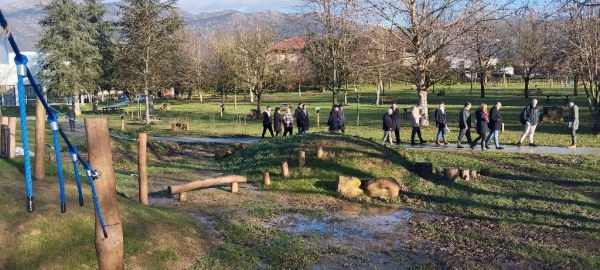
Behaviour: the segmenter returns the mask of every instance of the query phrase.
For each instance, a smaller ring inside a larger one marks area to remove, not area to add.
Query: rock
[[[349,198],[355,198],[363,194],[363,190],[360,188],[361,184],[360,178],[352,177],[338,176],[338,187],[337,189],[338,193],[344,197]]]
[[[401,187],[395,179],[390,177],[386,178],[381,178],[375,179],[368,181],[365,185],[365,191],[368,196],[378,198],[398,198]]]

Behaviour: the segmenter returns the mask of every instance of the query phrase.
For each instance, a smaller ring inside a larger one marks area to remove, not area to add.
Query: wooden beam
[[[169,194],[173,195],[192,190],[200,188],[236,183],[243,182],[247,182],[247,176],[231,175],[230,176],[226,176],[195,181],[180,185],[173,185],[168,187]]]
[[[46,112],[42,103],[38,98],[36,105],[36,113],[35,136],[35,158],[34,179],[37,181],[44,179],[46,175],[46,158],[45,160],[46,150],[45,130],[46,122]]]
[[[139,194],[139,202],[144,205],[148,205],[148,187],[147,178],[148,180],[147,171],[147,133],[138,133],[138,172]]]

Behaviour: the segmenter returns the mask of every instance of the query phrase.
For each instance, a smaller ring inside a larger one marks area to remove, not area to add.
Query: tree
[[[174,33],[182,27],[182,20],[176,9],[176,0],[161,1],[157,0],[126,0],[119,5],[121,9],[121,16],[118,23],[121,39],[117,62],[119,66],[119,76],[123,83],[136,93],[144,92],[146,109],[145,116],[146,123],[150,123],[150,105],[151,93],[164,87],[172,86],[176,75],[172,61],[176,56],[179,42],[175,37]]]
[[[101,71],[99,81],[98,81],[100,89],[109,89],[112,87],[116,72],[113,63],[116,49],[115,40],[114,23],[104,20],[105,10],[104,5],[99,0],[85,0],[82,2],[83,14],[83,18],[89,22],[91,27],[89,31],[92,35],[93,39],[93,43],[98,49],[101,57],[100,66]]]
[[[176,76],[177,81],[176,86],[176,91],[178,94],[183,93],[187,93],[188,98],[190,101],[194,91],[200,95],[200,102],[203,102],[202,88],[206,83],[204,66],[206,65],[208,45],[206,39],[202,38],[199,34],[188,28],[179,30],[176,34],[176,38],[182,41],[178,50],[178,56],[174,60],[178,76]]]
[[[207,75],[207,85],[215,90],[216,93],[221,97],[221,101],[224,102],[225,98],[229,92],[235,88],[238,81],[236,71],[236,47],[235,38],[233,34],[229,32],[221,30],[214,33],[209,37],[207,59],[204,65],[204,71]]]
[[[73,100],[73,105],[76,113],[80,115],[79,97],[81,93],[87,90],[95,89],[101,73],[101,56],[94,30],[96,25],[85,17],[84,8],[72,0],[54,0],[43,8],[46,15],[40,22],[43,30],[41,38],[37,45],[44,57],[41,62],[42,72],[38,75],[48,86],[48,92],[53,92],[59,96],[71,96]]]

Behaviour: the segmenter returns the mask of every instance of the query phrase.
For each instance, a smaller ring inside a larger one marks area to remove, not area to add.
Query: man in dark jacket
[[[347,104],[342,104],[339,106],[341,121],[341,125],[340,129],[342,133],[345,133],[345,117],[344,106]]]
[[[262,138],[264,138],[267,129],[270,133],[272,137],[274,137],[273,128],[272,126],[273,122],[272,118],[271,117],[271,110],[270,106],[267,106],[265,110],[262,114],[263,126]]]
[[[395,135],[396,143],[398,145],[401,143],[400,138],[400,132],[399,128],[400,128],[401,115],[398,107],[396,102],[394,102],[391,107],[391,108],[393,111],[392,119],[393,119],[392,127],[394,131]]]
[[[442,138],[444,145],[448,144],[446,136],[446,130],[448,123],[445,108],[445,103],[440,101],[438,109],[436,109],[435,113],[435,117],[436,125],[438,128],[438,132],[436,136],[436,140],[435,143],[436,145],[440,145],[440,137]]]
[[[466,102],[459,115],[459,127],[460,131],[458,136],[457,147],[458,148],[464,148],[462,145],[462,140],[465,134],[469,145],[473,144],[472,143],[471,133],[470,128],[471,130],[471,119],[470,112],[471,104],[470,102]]]
[[[384,133],[383,140],[384,143],[388,142],[392,145],[392,141],[393,121],[394,123],[393,116],[393,109],[389,108],[387,111],[383,116],[383,129]]]
[[[525,122],[523,125],[524,129],[518,142],[516,146],[520,147],[527,134],[529,134],[529,146],[533,147],[537,146],[534,142],[534,136],[536,128],[539,122],[539,111],[537,107],[538,102],[537,99],[533,99],[529,105],[525,107],[520,117],[524,117]]]
[[[304,127],[304,123],[302,121],[304,118],[303,105],[302,103],[298,103],[298,107],[296,109],[294,113],[294,117],[296,120],[297,125],[298,129],[298,134],[302,134],[305,133]]]
[[[341,115],[339,108],[341,108],[337,105],[334,105],[331,112],[327,122],[328,127],[329,125],[329,130],[332,132],[336,132],[341,129],[342,124]]]
[[[303,129],[303,133],[307,133],[309,129],[309,122],[308,109],[306,104],[302,104],[302,115],[301,113],[302,119]]]
[[[501,130],[502,124],[502,118],[500,112],[500,110],[502,105],[499,101],[490,109],[489,116],[489,121],[490,133],[485,140],[485,143],[486,149],[490,149],[488,145],[491,138],[492,137],[494,137],[494,140],[496,148],[500,150],[505,148],[500,145],[499,140],[499,131]]]

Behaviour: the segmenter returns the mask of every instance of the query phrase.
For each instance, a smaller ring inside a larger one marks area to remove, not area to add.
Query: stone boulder
[[[366,183],[364,188],[366,193],[369,197],[380,198],[398,198],[401,187],[398,183],[394,178],[389,177],[387,178],[379,178],[371,180]]]
[[[339,194],[346,198],[355,198],[363,194],[363,190],[360,188],[361,184],[360,178],[352,177],[338,176],[338,186],[337,190]]]

